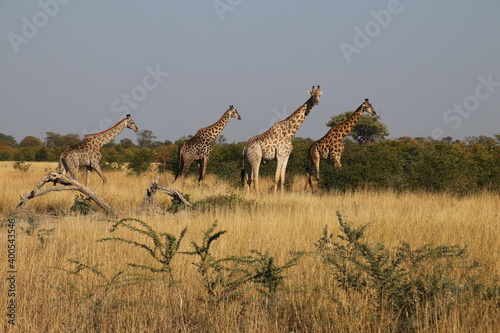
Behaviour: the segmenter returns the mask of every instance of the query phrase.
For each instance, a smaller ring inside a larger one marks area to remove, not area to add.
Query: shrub
[[[209,229],[203,232],[203,241],[199,244],[193,241],[191,244],[193,250],[184,254],[196,256],[200,261],[192,263],[196,266],[204,285],[208,297],[206,300],[212,302],[229,302],[242,298],[249,289],[255,288],[269,298],[274,297],[280,285],[282,284],[284,277],[281,273],[285,270],[297,264],[299,259],[300,255],[296,255],[290,260],[282,266],[277,266],[273,257],[269,256],[267,252],[263,254],[255,250],[249,251],[255,255],[243,256],[231,256],[220,258],[216,258],[212,252],[212,244],[227,232],[224,230],[216,231],[217,223],[214,223]]]
[[[166,232],[161,232],[159,233],[145,222],[138,219],[126,218],[114,223],[114,224],[110,231],[114,232],[121,228],[127,229],[138,234],[146,236],[149,240],[149,242],[140,242],[119,237],[114,237],[99,239],[98,242],[109,241],[116,241],[131,245],[145,250],[159,265],[158,267],[134,263],[127,264],[132,267],[144,269],[156,273],[167,273],[173,282],[171,263],[178,251],[184,236],[187,230],[187,226],[183,229],[178,237]]]
[[[128,286],[145,282],[151,280],[147,277],[134,274],[128,274],[125,270],[121,270],[116,273],[107,275],[103,271],[100,267],[102,265],[92,265],[81,262],[77,260],[70,259],[66,260],[75,267],[71,269],[59,268],[55,268],[65,272],[70,276],[72,281],[67,282],[66,288],[59,289],[70,298],[76,297],[88,304],[88,309],[91,316],[93,329],[97,332],[101,332],[102,319],[103,315],[113,307],[105,303],[112,297],[112,294],[117,294],[117,291]]]
[[[82,215],[87,215],[91,212],[92,208],[91,203],[92,199],[82,194],[78,195],[76,195],[74,201],[73,205],[70,207],[70,211],[75,212]]]
[[[132,170],[137,176],[147,171],[150,167],[154,159],[154,155],[151,150],[147,149],[140,149],[135,152],[132,156],[128,165],[128,169]]]
[[[233,209],[238,206],[248,209],[254,206],[255,202],[254,200],[247,200],[239,195],[233,193],[228,195],[217,195],[208,197],[203,200],[197,201],[193,204],[193,209],[204,211],[214,210],[222,208]]]
[[[174,214],[182,210],[190,209],[193,207],[190,207],[184,204],[178,196],[176,196],[172,197],[171,205],[166,209],[169,212]],[[189,202],[190,202],[190,195],[188,194],[183,194],[184,198]]]
[[[15,169],[22,172],[27,172],[31,166],[31,164],[24,161],[16,161],[15,163],[14,161],[13,168]]]
[[[498,287],[486,287],[478,282],[480,264],[466,261],[466,248],[452,245],[427,245],[414,249],[407,243],[402,243],[400,247],[391,250],[382,244],[369,244],[361,240],[369,224],[354,228],[337,213],[337,217],[340,225],[340,233],[335,240],[325,227],[322,237],[315,243],[317,252],[331,270],[331,274],[340,288],[346,295],[346,299],[356,299],[355,294],[368,300],[375,318],[380,318],[383,314],[391,316],[394,320],[394,331],[411,331],[414,327],[429,324],[422,321],[431,320],[422,316],[426,309],[438,315],[449,310],[454,303],[472,296],[477,298],[486,297],[493,299],[498,298]],[[337,294],[332,296],[344,307],[349,308],[351,304],[343,304]],[[485,294],[484,289],[496,291]]]
[[[54,234],[55,228],[47,229],[41,228],[41,222],[37,220],[36,216],[28,212],[26,215],[18,215],[17,213],[12,216],[20,221],[25,220],[27,224],[27,227],[20,227],[21,232],[31,237],[35,237],[39,240],[41,248],[46,244],[48,237]]]

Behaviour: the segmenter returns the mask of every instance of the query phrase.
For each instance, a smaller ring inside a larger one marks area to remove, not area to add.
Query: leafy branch
[[[172,268],[171,263],[178,251],[187,230],[187,226],[183,229],[178,237],[166,232],[157,232],[145,222],[138,219],[128,218],[124,218],[114,224],[110,232],[115,232],[120,228],[124,228],[148,237],[152,244],[143,243],[133,240],[117,237],[111,237],[100,239],[97,242],[112,241],[120,242],[144,249],[156,262],[160,264],[160,267],[155,267],[147,265],[132,263],[128,263],[129,266],[148,270],[154,273],[168,273],[168,274],[172,280]]]

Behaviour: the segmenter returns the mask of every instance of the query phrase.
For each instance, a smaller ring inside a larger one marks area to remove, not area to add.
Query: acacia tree
[[[144,148],[153,148],[154,143],[154,139],[156,139],[156,137],[151,130],[143,130],[137,133],[137,140],[139,147]]]
[[[376,117],[369,115],[362,115],[361,117],[349,134],[352,139],[358,143],[361,144],[368,142],[374,142],[378,140],[382,139],[389,135],[389,132],[386,126]],[[346,120],[354,111],[347,111],[342,114],[333,117],[325,124],[329,127],[332,127]]]

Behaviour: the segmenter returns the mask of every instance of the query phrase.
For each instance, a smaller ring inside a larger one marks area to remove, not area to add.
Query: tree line
[[[469,137],[464,140],[455,140],[450,137],[440,139],[403,137],[395,139],[386,139],[388,132],[386,127],[373,117],[363,116],[346,140],[342,160],[343,167],[340,171],[334,167],[332,161],[322,161],[319,187],[325,190],[387,189],[398,191],[447,191],[462,194],[478,191],[500,191],[500,135]],[[140,174],[153,168],[159,172],[170,172],[175,174],[179,170],[178,150],[187,137],[180,138],[174,142],[169,141],[159,142],[151,130],[142,130],[137,135],[137,144],[127,138],[121,140],[117,143],[112,141],[101,148],[102,155],[101,166],[104,171],[127,169],[132,173]],[[0,161],[58,161],[61,152],[67,147],[79,142],[80,138],[75,134],[62,135],[48,131],[44,140],[31,136],[26,137],[18,143],[12,136],[0,133]],[[226,179],[235,187],[242,186],[241,173],[243,166],[242,152],[245,142],[228,143],[222,134],[215,140],[213,152],[208,165],[207,173]],[[308,149],[314,141],[308,138],[295,137],[293,141],[294,148],[287,167],[287,180],[285,186],[290,187],[296,175],[305,175],[308,165]],[[262,177],[273,177],[276,167],[275,162],[262,164],[260,171]],[[333,126],[350,114],[346,113],[332,118],[326,125]],[[192,164],[190,172],[195,173],[196,165]]]

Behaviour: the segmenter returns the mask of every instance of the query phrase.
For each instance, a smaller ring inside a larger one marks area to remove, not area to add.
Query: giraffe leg
[[[254,168],[252,164],[247,158],[247,162],[248,162],[246,166],[244,166],[243,173],[243,178],[244,186],[246,191],[249,192],[251,191],[252,184],[253,182]],[[246,155],[243,157],[246,158]]]
[[[68,161],[66,161],[65,164],[65,171],[69,172],[71,176],[74,180],[78,182],[78,176],[79,178],[78,170],[79,172],[78,164],[72,163]]]
[[[58,168],[58,173],[65,175],[67,172],[67,168],[65,164],[65,162],[63,158],[62,157],[59,161]],[[58,184],[54,181],[53,184],[55,186]]]
[[[314,187],[312,181],[312,176],[315,176],[316,180],[319,181],[319,168],[320,156],[318,151],[316,150],[310,150],[309,155],[310,165],[307,170],[307,175],[306,173],[307,180],[305,186],[305,191],[310,186],[312,191],[314,192]]]
[[[206,171],[208,162],[208,158],[206,157],[199,162],[199,171],[200,173],[198,181],[199,186],[200,184],[202,185],[204,184],[204,180],[206,175]]]
[[[259,172],[258,167],[253,173],[253,186],[256,193],[256,194],[260,194],[259,187]]]
[[[251,166],[252,170],[251,172],[250,183],[249,185],[251,190],[251,188],[253,182],[253,186],[257,194],[259,194],[259,189],[258,180],[259,176],[260,160],[259,163],[255,163],[255,164]]]
[[[199,174],[198,181],[198,186],[203,185],[204,178],[206,170],[206,162],[204,158],[201,159],[196,161],[197,163],[198,170]]]
[[[244,157],[248,163],[246,167],[245,182],[247,187],[246,187],[249,192],[254,188],[257,194],[259,194],[259,190],[258,181],[260,164],[262,159],[262,151],[255,149],[250,149],[249,151],[245,150],[244,153]]]
[[[103,184],[105,184],[107,183],[107,179],[104,175],[101,169],[99,164],[96,164],[93,168],[98,174],[102,179],[103,180]],[[87,169],[87,183],[89,183],[90,178],[90,174],[92,170]]]
[[[319,184],[320,178],[320,161],[319,159],[315,161],[314,169],[313,170],[314,176],[316,180],[316,184]],[[315,188],[312,182],[312,178],[310,177],[309,176],[309,181],[311,188],[312,192],[314,193],[316,189]]]
[[[179,171],[181,178],[182,184],[184,187],[185,181],[185,176],[193,160],[192,158],[182,158],[182,169],[179,170]]]
[[[182,171],[184,167],[184,162],[182,156],[179,156],[179,166],[173,182],[174,184],[178,178],[181,174]]]
[[[283,160],[280,173],[280,190],[283,195],[284,192],[284,188],[286,172],[287,162],[288,164],[289,155],[285,157],[284,156]],[[276,189],[275,192],[276,194]]]
[[[319,175],[318,177],[319,171],[319,165],[317,169],[314,165],[310,165],[307,170],[306,175],[306,182],[304,188],[304,190],[308,190],[308,188],[312,188],[311,189],[314,193],[314,187],[312,179],[313,177],[313,175],[318,182],[319,180]]]
[[[92,167],[91,166],[87,166],[86,169],[86,186],[88,187],[90,183],[90,179],[92,171]]]
[[[274,194],[276,194],[279,181],[280,181],[282,172],[283,165],[283,161],[281,157],[278,157],[277,160],[277,165],[275,174],[274,185]]]
[[[342,167],[341,161],[340,160],[340,156],[341,158],[340,154],[335,154],[333,157],[334,165],[339,169],[343,168]]]
[[[250,166],[247,166],[247,168],[243,170],[243,179],[244,185],[246,192],[249,192],[250,190],[251,181],[252,171]]]
[[[249,169],[250,164],[248,162],[248,158],[245,149],[243,151],[242,160],[241,179],[246,192],[249,192],[249,187],[248,183],[250,174],[250,167]]]
[[[77,156],[75,160],[75,154],[70,152],[71,153],[66,154],[65,156],[61,156],[59,166],[59,173],[63,174],[64,175],[68,173],[69,173],[74,180],[78,181],[78,161]],[[63,154],[64,155],[64,151]]]

